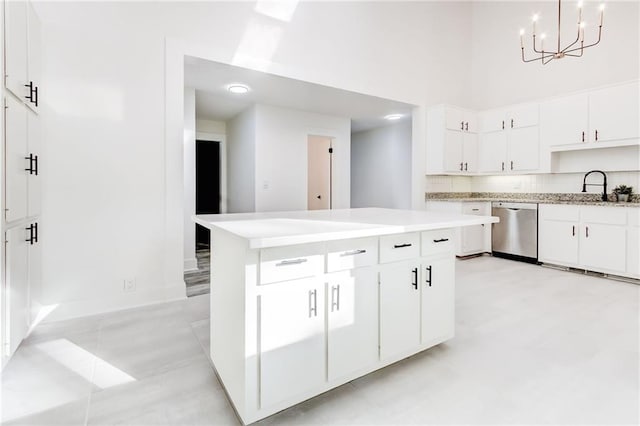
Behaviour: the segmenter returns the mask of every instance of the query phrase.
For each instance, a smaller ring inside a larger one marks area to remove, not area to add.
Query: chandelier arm
[[[536,49],[536,38],[534,33],[533,38],[533,49],[535,53],[543,53],[543,51],[540,51]]]
[[[522,58],[523,62],[527,63],[532,62],[539,61],[543,60],[547,58],[552,58],[555,56],[552,54],[546,55],[535,58],[529,59],[525,59],[524,50],[524,48],[521,48],[522,52]]]
[[[578,34],[576,40],[572,43],[561,50],[561,52],[566,53],[567,49],[571,48],[572,47],[577,43],[579,42],[580,36],[580,30],[578,30]]]
[[[545,61],[543,56],[542,63],[544,65],[545,65],[550,62],[550,61],[554,59],[554,55],[550,55],[547,57],[551,58],[546,61]]]
[[[564,53],[570,52],[577,51],[575,50],[580,50],[595,46],[596,45],[601,41],[601,36],[602,26],[600,26],[599,29],[598,36],[598,40],[595,42],[589,45],[584,45],[578,48],[570,49],[572,50],[568,50]]]
[[[573,54],[565,53],[566,56],[576,57],[580,57],[584,56],[582,54],[582,51],[579,55]]]

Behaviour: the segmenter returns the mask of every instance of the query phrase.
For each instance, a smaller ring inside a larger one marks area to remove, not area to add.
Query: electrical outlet
[[[136,287],[136,282],[135,278],[124,279],[123,288],[124,292],[131,292],[135,291]]]

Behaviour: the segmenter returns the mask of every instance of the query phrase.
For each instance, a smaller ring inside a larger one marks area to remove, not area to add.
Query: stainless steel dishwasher
[[[492,202],[492,215],[500,218],[500,222],[492,225],[492,249],[493,255],[528,262],[537,263],[538,253],[538,204],[534,203],[526,203]]]

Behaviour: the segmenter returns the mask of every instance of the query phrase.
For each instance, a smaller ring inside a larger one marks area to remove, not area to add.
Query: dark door
[[[195,184],[196,198],[196,214],[220,214],[220,142],[196,140],[196,180]],[[201,225],[196,225],[196,248],[208,247],[209,243],[209,230]]]

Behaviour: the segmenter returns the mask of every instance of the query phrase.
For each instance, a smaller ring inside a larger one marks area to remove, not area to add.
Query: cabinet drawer
[[[606,224],[615,225],[626,225],[627,217],[627,213],[624,208],[616,207],[585,206],[584,206],[582,206],[580,210],[580,216],[581,222],[586,223]]]
[[[261,250],[260,255],[260,283],[265,284],[302,278],[323,274],[324,272],[324,245],[320,244],[308,244],[304,245],[270,248]]]
[[[380,237],[380,263],[386,263],[409,259],[414,259],[419,257],[420,251],[420,237],[418,233],[406,233],[404,234],[390,235]]]
[[[350,269],[367,266],[375,265],[378,260],[378,253],[377,238],[364,238],[360,239],[355,239],[332,241],[327,243],[327,271],[332,272]]]
[[[486,215],[488,214],[487,210],[486,203],[463,203],[462,212],[463,214],[472,215]]]
[[[454,235],[453,230],[449,229],[426,231],[421,233],[422,247],[422,256],[426,256],[434,254],[450,252],[453,254],[455,250],[453,237]]]
[[[539,216],[541,220],[569,221],[574,222],[579,221],[580,207],[575,205],[559,205],[539,204]]]

